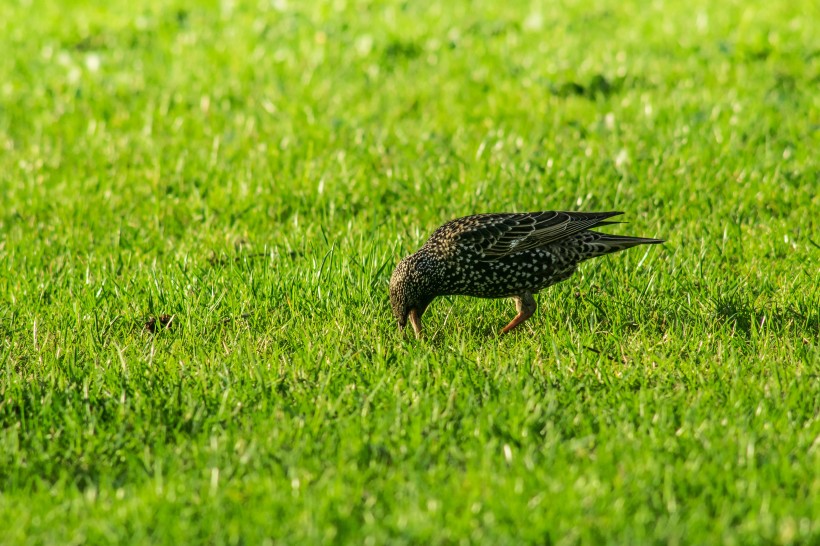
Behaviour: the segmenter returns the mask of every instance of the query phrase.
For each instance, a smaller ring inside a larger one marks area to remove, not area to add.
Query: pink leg
[[[521,324],[531,317],[537,308],[537,304],[532,294],[528,292],[512,297],[516,304],[516,308],[518,312],[517,316],[506,326],[502,329],[501,334],[507,333]]]

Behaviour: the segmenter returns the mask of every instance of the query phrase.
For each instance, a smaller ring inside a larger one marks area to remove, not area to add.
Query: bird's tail
[[[588,231],[585,235],[589,234],[588,239],[584,242],[588,243],[589,247],[592,251],[589,255],[585,255],[583,259],[587,259],[611,253],[621,251],[636,246],[647,244],[660,244],[665,242],[664,240],[651,238],[624,236],[600,233],[592,231]]]

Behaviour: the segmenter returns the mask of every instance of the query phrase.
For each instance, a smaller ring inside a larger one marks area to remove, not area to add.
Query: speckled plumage
[[[622,212],[586,213],[582,212],[544,211],[528,213],[499,213],[468,216],[447,222],[436,230],[420,250],[402,260],[395,269],[390,281],[390,299],[394,314],[402,330],[409,319],[417,335],[421,334],[421,317],[435,297],[446,295],[464,295],[487,298],[513,297],[519,314],[501,332],[506,333],[528,319],[537,308],[533,294],[551,285],[569,278],[574,272],[578,263],[588,259],[643,244],[658,244],[663,240],[603,234],[589,229],[615,223],[605,220]]]

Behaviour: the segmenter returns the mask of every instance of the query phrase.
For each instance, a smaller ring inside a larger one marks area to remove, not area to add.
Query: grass
[[[451,2],[429,7],[407,2],[153,2],[63,3],[34,0],[0,4],[0,544],[170,543],[679,544],[810,544],[820,542],[820,159],[820,41],[815,2],[614,2],[582,0],[553,3]],[[585,264],[574,278],[539,295],[539,312],[516,334],[499,340],[492,335],[515,314],[511,302],[453,298],[436,301],[425,317],[428,336],[420,341],[398,336],[385,291],[392,267],[447,219],[475,212],[540,209],[625,210],[631,225],[613,231],[668,239],[663,247],[639,248]]]

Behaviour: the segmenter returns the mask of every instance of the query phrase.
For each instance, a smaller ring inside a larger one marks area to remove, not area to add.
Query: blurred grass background
[[[5,2],[0,7],[0,492],[0,543],[204,542],[213,543],[813,543],[820,534],[820,423],[820,281],[818,148],[820,137],[820,11],[814,2],[453,2],[437,5],[403,2]],[[435,303],[425,317],[431,336],[420,342],[399,338],[387,304],[386,283],[394,264],[449,218],[478,211],[623,209],[630,224],[620,232],[668,239],[665,247],[633,251],[585,265],[576,277],[541,294],[539,311],[520,334],[500,341],[490,336],[514,314],[511,302],[450,298]],[[163,314],[172,318],[169,329],[145,330]]]

